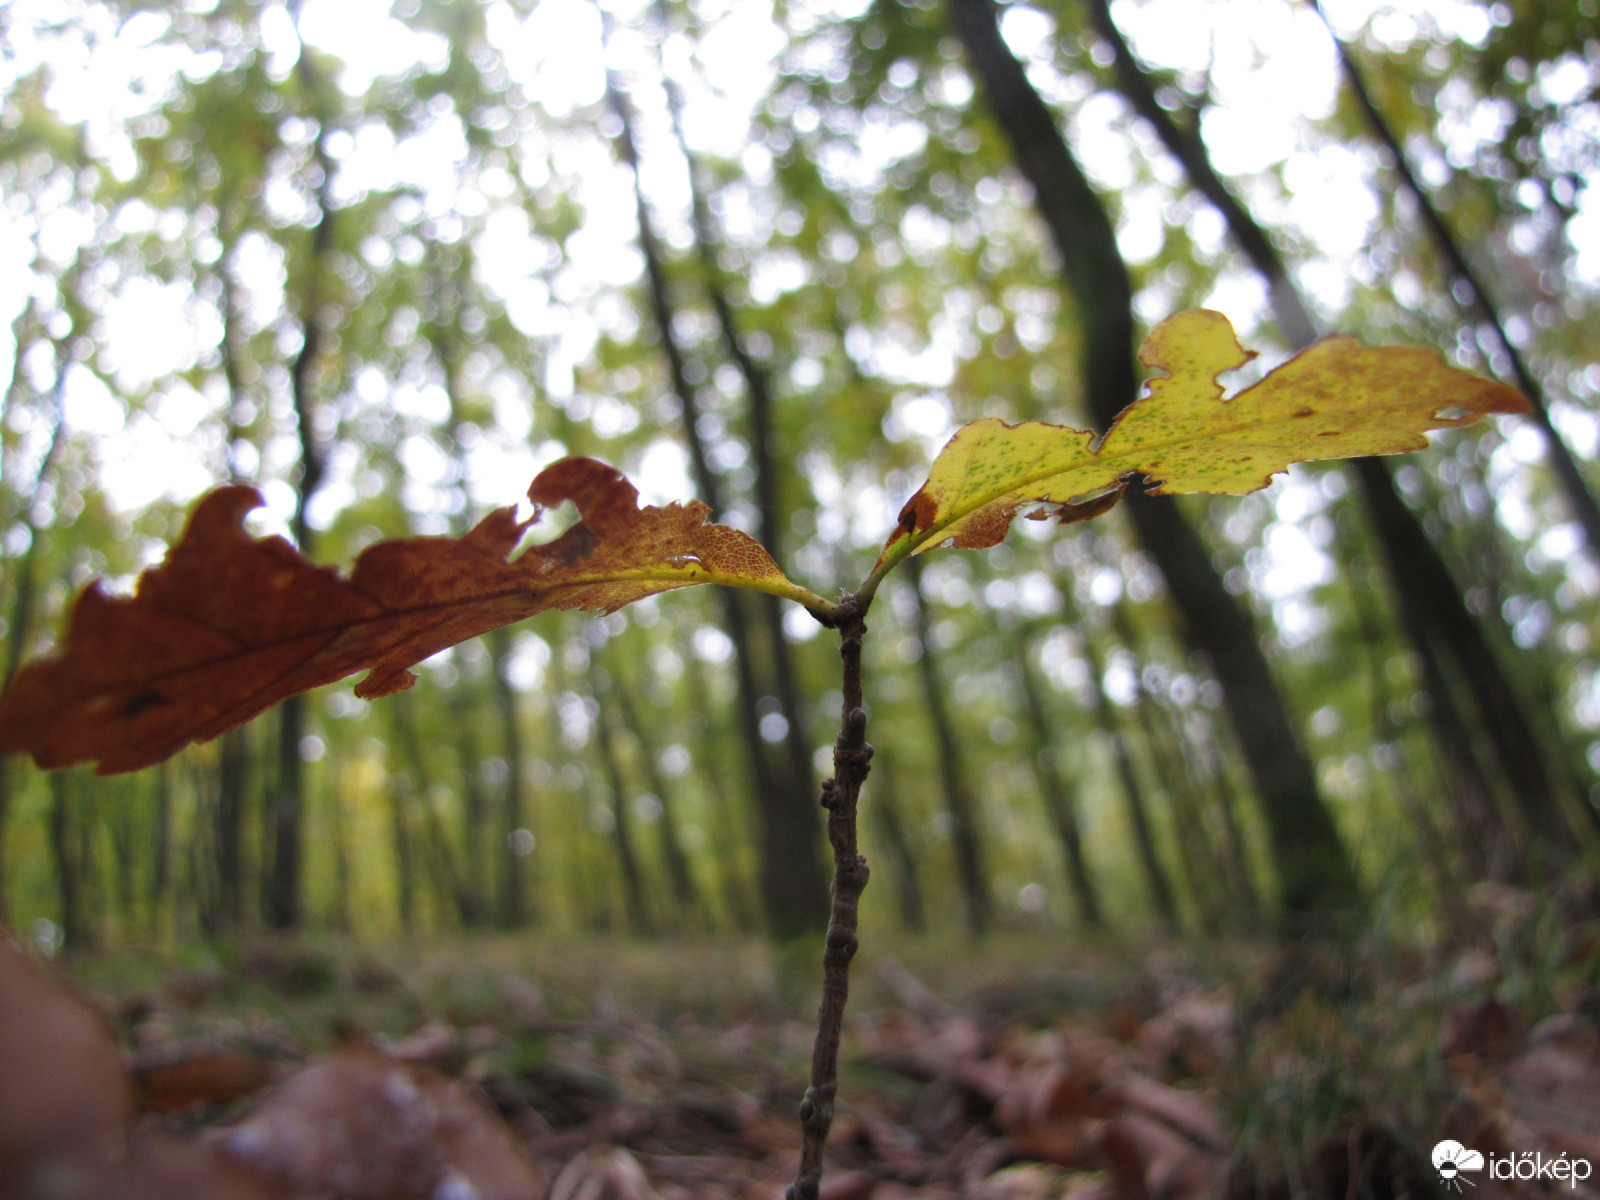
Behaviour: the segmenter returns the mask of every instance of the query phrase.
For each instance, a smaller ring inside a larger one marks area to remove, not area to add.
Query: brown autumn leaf
[[[14,944],[8,932],[0,925],[0,1200],[28,1200],[48,1194],[66,1197],[89,1196],[91,1184],[120,1157],[134,1116],[132,1097],[114,1042],[98,1016]]]
[[[529,486],[533,515],[520,521],[512,507],[497,509],[461,538],[419,537],[377,543],[359,555],[348,578],[310,562],[281,537],[253,538],[242,526],[243,517],[263,500],[248,486],[224,486],[202,498],[163,563],[143,573],[133,597],[110,596],[93,582],[78,596],[65,637],[54,654],[24,666],[0,701],[0,752],[28,751],[44,769],[97,760],[100,775],[133,770],[161,761],[191,742],[212,739],[288,697],[366,669],[355,693],[369,699],[407,688],[416,680],[408,668],[446,647],[549,609],[614,610],[650,594],[714,582],[769,592],[818,608],[827,602],[788,581],[759,543],[733,528],[705,522],[709,509],[700,502],[639,507],[637,489],[618,471],[591,458],[566,458],[543,470]],[[512,557],[524,534],[545,510],[570,499],[581,519],[557,538]]]
[[[244,1119],[218,1136],[217,1146],[226,1160],[297,1197],[325,1196],[339,1200],[425,1200],[446,1196],[476,1197],[482,1200],[532,1200],[542,1192],[536,1172],[515,1146],[511,1133],[481,1098],[463,1084],[428,1071],[408,1067],[374,1051],[355,1048],[309,1065],[283,1082]]]

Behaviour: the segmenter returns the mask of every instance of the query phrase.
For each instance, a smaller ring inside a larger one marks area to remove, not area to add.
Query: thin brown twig
[[[824,980],[812,1057],[810,1082],[799,1110],[803,1138],[800,1165],[795,1181],[786,1192],[787,1200],[818,1200],[823,1166],[823,1152],[835,1111],[838,1059],[848,987],[849,965],[859,945],[856,935],[859,901],[869,877],[867,863],[857,850],[857,800],[869,770],[873,748],[865,742],[867,719],[861,680],[861,653],[866,605],[852,594],[842,598],[839,616],[832,621],[841,636],[842,682],[841,726],[834,748],[835,775],[821,783],[821,804],[828,812],[827,828],[835,866],[831,896],[831,914],[823,954]]]

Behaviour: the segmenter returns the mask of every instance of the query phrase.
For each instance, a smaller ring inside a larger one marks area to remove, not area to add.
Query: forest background
[[[591,454],[620,466],[655,504],[697,494],[823,595],[855,580],[948,434],[981,414],[1105,427],[1133,358],[1129,331],[1194,304],[1225,310],[1267,367],[1322,330],[1427,346],[1536,395],[1542,415],[1436,436],[1430,452],[1385,466],[1297,468],[1271,490],[1244,499],[1144,501],[1077,530],[1026,523],[996,552],[939,554],[887,586],[870,670],[876,761],[862,820],[877,880],[862,902],[866,929],[1263,933],[1310,912],[1364,909],[1435,930],[1486,880],[1547,899],[1582,883],[1600,819],[1599,522],[1583,476],[1600,443],[1593,333],[1600,276],[1596,4],[1351,3],[1305,4],[676,4],[508,3],[88,4],[16,2],[0,9],[5,387],[0,472],[6,677],[50,645],[73,594],[94,575],[127,587],[177,534],[190,501],[219,480],[255,481],[268,499],[254,523],[335,564],[383,537],[460,532],[562,454]],[[153,769],[113,778],[0,764],[0,908],[43,949],[289,928],[342,928],[365,938],[486,926],[646,934],[820,931],[826,888],[815,784],[828,770],[833,646],[808,616],[737,596],[695,592],[598,618],[555,614],[434,656],[416,690],[369,705],[336,685]],[[1040,98],[1064,143],[1028,124]]]

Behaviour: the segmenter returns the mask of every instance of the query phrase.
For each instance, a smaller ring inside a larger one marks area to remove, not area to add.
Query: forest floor
[[[1189,941],[1128,946],[1006,936],[980,944],[867,938],[855,968],[824,1198],[981,1197],[990,1200],[1438,1196],[1465,1183],[1472,1195],[1600,1195],[1600,1181],[1573,1177],[1600,1164],[1600,928],[1511,892],[1478,896],[1479,933],[1428,944],[1371,933],[1348,951]],[[560,941],[531,934],[364,946],[332,938],[258,939],[171,951],[124,949],[51,963],[110,1033],[110,1066],[60,1024],[61,996],[17,956],[0,961],[0,1119],[0,1181],[39,1148],[57,1092],[72,1121],[115,1125],[110,1172],[59,1196],[252,1198],[645,1200],[690,1197],[776,1199],[793,1176],[816,996],[816,946],[777,953],[755,941]],[[132,1110],[92,1101],[110,1071],[131,1083]],[[99,1126],[56,1139],[87,1162],[108,1142]],[[1462,1142],[1455,1181],[1429,1160],[1443,1138]],[[1533,1179],[1492,1179],[1524,1162]]]

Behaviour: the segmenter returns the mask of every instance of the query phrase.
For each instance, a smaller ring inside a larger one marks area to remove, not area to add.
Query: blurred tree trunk
[[[951,819],[951,840],[962,892],[967,929],[972,937],[981,937],[989,931],[993,917],[982,828],[969,782],[960,739],[946,705],[946,684],[941,675],[923,583],[922,560],[914,557],[907,562],[915,611],[915,631],[922,647],[918,662],[924,705],[933,728],[946,811]]]
[[[588,681],[591,694],[596,706],[593,722],[596,747],[610,800],[613,841],[622,878],[625,904],[630,932],[639,935],[649,935],[656,932],[642,871],[633,842],[632,815],[628,801],[626,780],[617,751],[613,723],[616,719],[611,707],[615,691],[606,671],[591,660]]]
[[[1185,762],[1194,765],[1196,772],[1202,772],[1209,786],[1202,790],[1208,792],[1222,827],[1227,866],[1226,875],[1230,896],[1240,928],[1248,932],[1258,932],[1261,926],[1262,904],[1250,863],[1250,855],[1239,817],[1237,796],[1229,771],[1228,760],[1216,740],[1219,733],[1202,714],[1173,714],[1174,732]],[[1195,733],[1190,722],[1199,722],[1201,732]]]
[[[243,865],[243,827],[245,811],[245,787],[248,770],[249,739],[244,727],[229,731],[220,739],[212,828],[213,850],[215,860],[217,916],[225,927],[238,927],[243,921],[246,890]]]
[[[159,934],[173,900],[172,843],[172,788],[169,762],[163,761],[152,770],[154,823],[149,890],[150,930],[151,934]]]
[[[537,910],[529,895],[529,875],[539,849],[537,835],[529,853],[518,852],[519,834],[524,828],[533,833],[529,820],[524,742],[519,717],[518,696],[510,678],[511,634],[507,626],[490,632],[488,639],[494,696],[506,769],[505,791],[502,799],[500,829],[505,844],[497,849],[502,864],[499,909],[500,922],[508,928],[522,927],[537,918]]]
[[[332,923],[337,930],[346,931],[352,930],[352,898],[355,884],[350,855],[346,817],[345,760],[339,743],[334,740],[327,766],[327,802],[329,806],[329,834],[333,859],[335,896],[333,900]]]
[[[1103,928],[1105,924],[1099,897],[1085,858],[1074,790],[1064,777],[1060,758],[1059,731],[1054,728],[1045,707],[1043,689],[1032,660],[1029,638],[1017,636],[1014,656],[1017,682],[1023,704],[1030,766],[1061,846],[1065,873],[1081,919],[1090,928]]]
[[[694,246],[725,353],[738,370],[748,400],[749,432],[759,539],[782,569],[783,512],[779,458],[776,452],[775,406],[769,376],[746,347],[717,256],[720,239],[707,199],[707,191],[699,161],[691,151],[682,126],[682,100],[675,82],[663,71],[663,80],[674,133],[687,170]],[[797,812],[813,812],[818,794],[811,753],[808,715],[792,650],[784,629],[785,601],[765,593],[757,598],[771,655],[773,689],[786,725],[783,745],[788,760],[777,776],[789,794],[787,802]],[[658,5],[658,12],[665,16],[665,5]]]
[[[1155,835],[1142,785],[1130,753],[1121,721],[1104,685],[1106,666],[1095,638],[1076,613],[1068,599],[1068,620],[1079,630],[1081,646],[1088,664],[1096,721],[1110,745],[1127,807],[1139,862],[1157,919],[1164,931],[1175,934],[1180,928],[1173,891],[1156,846]],[[1065,597],[1071,594],[1064,589],[1060,589]]]
[[[611,672],[612,694],[623,724],[633,735],[638,744],[639,764],[649,790],[655,795],[660,806],[659,829],[659,845],[662,859],[678,913],[680,928],[691,929],[700,924],[701,908],[699,892],[687,854],[682,845],[674,799],[659,766],[656,749],[644,723],[631,682],[613,655]]]
[[[5,656],[0,692],[9,687],[32,635],[38,584],[38,557],[43,529],[36,509],[50,480],[62,448],[65,425],[64,388],[73,357],[65,339],[55,341],[56,374],[49,397],[50,436],[28,492],[19,498],[18,508],[27,538],[27,546],[11,573],[13,594],[5,632]],[[16,760],[0,755],[0,927],[7,921],[8,872],[5,848],[6,832],[14,785]],[[13,375],[5,409],[11,409],[12,393],[23,384],[20,370]],[[24,339],[18,338],[18,364],[24,347]]]
[[[474,895],[458,860],[449,833],[433,800],[434,782],[416,720],[414,692],[406,691],[387,699],[394,731],[390,746],[398,744],[409,768],[413,784],[406,794],[415,801],[422,824],[423,841],[420,848],[442,900],[450,906],[462,927],[472,927],[477,919]]]
[[[1222,686],[1242,752],[1248,762],[1273,845],[1286,933],[1295,934],[1359,906],[1360,891],[1352,863],[1317,787],[1312,767],[1267,663],[1248,612],[1228,593],[1199,535],[1172,501],[1133,494],[1124,503],[1131,521],[1164,576],[1189,647],[1205,654]],[[950,0],[953,23],[995,116],[1010,142],[1020,171],[1034,188],[1037,206],[1063,260],[1063,278],[1076,300],[1082,331],[1084,389],[1095,421],[1104,428],[1137,396],[1131,287],[1108,215],[1065,143],[1053,117],[1000,35],[994,0]]]
[[[317,222],[312,229],[303,289],[298,298],[302,340],[290,371],[291,395],[299,440],[300,458],[291,531],[297,548],[310,559],[315,543],[307,514],[326,472],[326,452],[319,437],[313,383],[324,340],[322,309],[325,303],[325,279],[335,231],[335,215],[330,190],[335,167],[326,147],[331,132],[324,97],[325,84],[312,62],[312,51],[302,43],[296,69],[317,129],[312,151]],[[285,699],[279,707],[277,779],[270,795],[267,827],[271,843],[270,870],[264,898],[268,925],[275,929],[297,928],[303,921],[302,850],[306,783],[301,747],[307,728],[307,698],[302,694]]]
[[[739,731],[752,769],[754,809],[758,813],[762,867],[758,880],[771,934],[780,941],[825,929],[828,909],[828,886],[820,855],[821,835],[814,794],[802,793],[792,770],[775,770],[760,731],[759,701],[770,693],[761,676],[771,674],[770,646],[766,672],[759,671],[746,594],[733,589],[717,589],[727,632],[733,644],[740,698],[738,706]],[[683,429],[696,488],[715,514],[726,511],[722,491],[701,436],[697,393],[686,372],[686,358],[674,328],[674,313],[663,255],[641,184],[631,110],[621,90],[611,82],[606,94],[620,127],[616,142],[619,155],[633,172],[639,244],[645,260],[650,306],[667,362],[672,390],[679,402]],[[808,761],[803,775],[809,789],[811,767]]]
[[[920,934],[926,931],[926,908],[921,881],[920,857],[913,849],[901,811],[899,794],[890,758],[881,749],[874,754],[872,767],[875,783],[869,811],[895,868],[893,873],[898,911],[902,927],[906,932]]]
[[[243,921],[246,890],[243,837],[247,813],[246,784],[250,774],[252,742],[247,725],[228,730],[219,738],[217,786],[212,825],[212,842],[217,880],[217,915],[225,926],[238,927]],[[222,328],[218,350],[227,394],[224,434],[225,469],[230,484],[245,480],[240,460],[249,403],[242,364],[239,302],[234,262],[239,238],[236,205],[228,194],[219,197],[219,232],[223,245],[216,272],[220,288],[219,316]],[[223,187],[227,190],[233,182],[225,177]]]
[[[391,769],[386,774],[385,789],[388,802],[391,841],[395,867],[397,915],[401,932],[408,936],[416,927],[416,912],[414,870],[414,853],[405,800],[411,786],[409,779],[402,773]]]
[[[756,842],[750,835],[748,814],[738,813],[733,802],[734,789],[723,748],[724,736],[719,721],[713,720],[709,682],[688,638],[682,638],[678,644],[691,695],[706,698],[706,704],[692,718],[698,738],[691,760],[696,779],[708,790],[710,811],[714,826],[710,834],[723,903],[736,930],[751,933],[761,926],[760,906],[742,864],[742,851],[747,842]]]
[[[1204,807],[1194,786],[1180,745],[1174,736],[1168,713],[1153,694],[1144,677],[1146,658],[1125,601],[1120,599],[1111,606],[1112,628],[1135,663],[1135,715],[1149,751],[1149,762],[1173,816],[1172,827],[1186,884],[1205,933],[1215,937],[1222,929],[1222,898],[1217,890],[1225,876],[1220,855],[1206,825]]]
[[[48,837],[55,868],[63,945],[72,950],[92,947],[94,940],[87,914],[85,879],[84,843],[81,828],[83,814],[77,800],[77,778],[62,769],[48,773],[50,800],[48,819]]]

